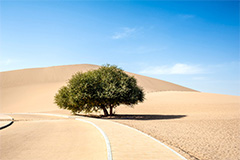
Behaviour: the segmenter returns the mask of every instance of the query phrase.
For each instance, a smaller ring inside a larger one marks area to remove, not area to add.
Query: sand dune
[[[47,111],[58,110],[57,106],[53,102],[53,98],[55,94],[61,86],[65,85],[68,79],[70,79],[73,74],[77,72],[84,72],[95,69],[100,67],[96,65],[80,64],[82,65],[78,65],[60,66],[43,68],[27,69],[13,71],[3,72],[0,73],[0,107],[1,105],[0,111],[1,113],[14,112],[24,112]],[[164,81],[143,76],[131,73],[127,73],[134,76],[135,76],[138,81],[139,85],[143,87],[146,92],[152,92],[169,90],[174,91],[192,91],[194,90],[171,83]]]
[[[131,73],[127,73],[135,76],[140,86],[142,86],[147,93],[145,102],[132,108],[121,106],[117,109],[117,114],[124,114],[120,119],[116,118],[114,120],[134,127],[153,136],[158,139],[168,144],[189,159],[232,159],[230,160],[240,159],[239,147],[240,143],[239,139],[240,133],[239,119],[240,111],[240,96],[233,96],[198,92],[188,88],[164,81],[143,76]],[[28,69],[5,72],[0,73],[0,113],[23,112],[59,112],[60,110],[53,102],[54,95],[61,86],[66,84],[66,82],[75,72],[80,71],[84,72],[88,70],[96,69],[100,66],[83,64],[79,65],[61,66],[44,68]]]
[[[26,69],[18,70],[3,72],[0,73],[0,87],[3,88],[7,88],[21,86],[35,84],[33,85],[40,84],[51,83],[64,82],[64,83],[75,73],[79,71],[81,72],[85,72],[89,70],[97,69],[100,66],[94,65],[89,65],[81,64],[83,65],[79,65],[59,66],[54,67],[40,68]]]
[[[94,70],[100,67],[96,65],[83,64],[79,65],[57,66],[53,67],[41,68],[27,69],[19,70],[4,72],[0,72],[0,89],[26,85],[37,84],[54,83],[58,83],[60,82],[65,83],[74,73],[79,72],[85,72],[90,70]],[[143,87],[144,88],[146,92],[159,91],[194,91],[194,90],[175,84],[160,80],[132,73],[126,72],[130,75],[134,76],[137,80],[139,85]]]

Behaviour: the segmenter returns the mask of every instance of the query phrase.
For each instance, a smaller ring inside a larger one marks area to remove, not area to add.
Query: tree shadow
[[[148,114],[115,114],[115,115],[104,117],[106,116],[94,115],[79,115],[81,116],[93,118],[109,119],[114,120],[163,120],[178,119],[186,117],[188,115],[164,115]]]

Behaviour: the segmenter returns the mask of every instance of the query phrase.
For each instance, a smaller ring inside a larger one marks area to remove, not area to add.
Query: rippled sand
[[[163,142],[189,159],[196,160],[194,159],[209,160],[215,159],[224,160],[235,160],[240,159],[240,96],[233,96],[192,92],[159,92],[157,93],[151,93],[147,94],[147,99],[144,103],[137,106],[134,109],[123,106],[117,109],[117,114],[131,114],[131,116],[126,115],[115,119],[115,121],[134,127],[150,135]]]

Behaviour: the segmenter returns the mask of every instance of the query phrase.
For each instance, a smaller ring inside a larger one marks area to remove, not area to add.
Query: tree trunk
[[[110,116],[114,115],[113,114],[113,106],[110,106]]]
[[[103,108],[104,116],[108,116],[108,112],[106,108],[103,106],[101,106],[102,110]]]

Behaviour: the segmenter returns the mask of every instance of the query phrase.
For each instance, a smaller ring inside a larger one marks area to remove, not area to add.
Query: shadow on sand
[[[186,117],[186,115],[163,115],[147,114],[116,114],[112,116],[103,117],[105,116],[89,115],[78,115],[81,116],[93,118],[109,119],[114,120],[165,120],[174,119],[178,119]]]

